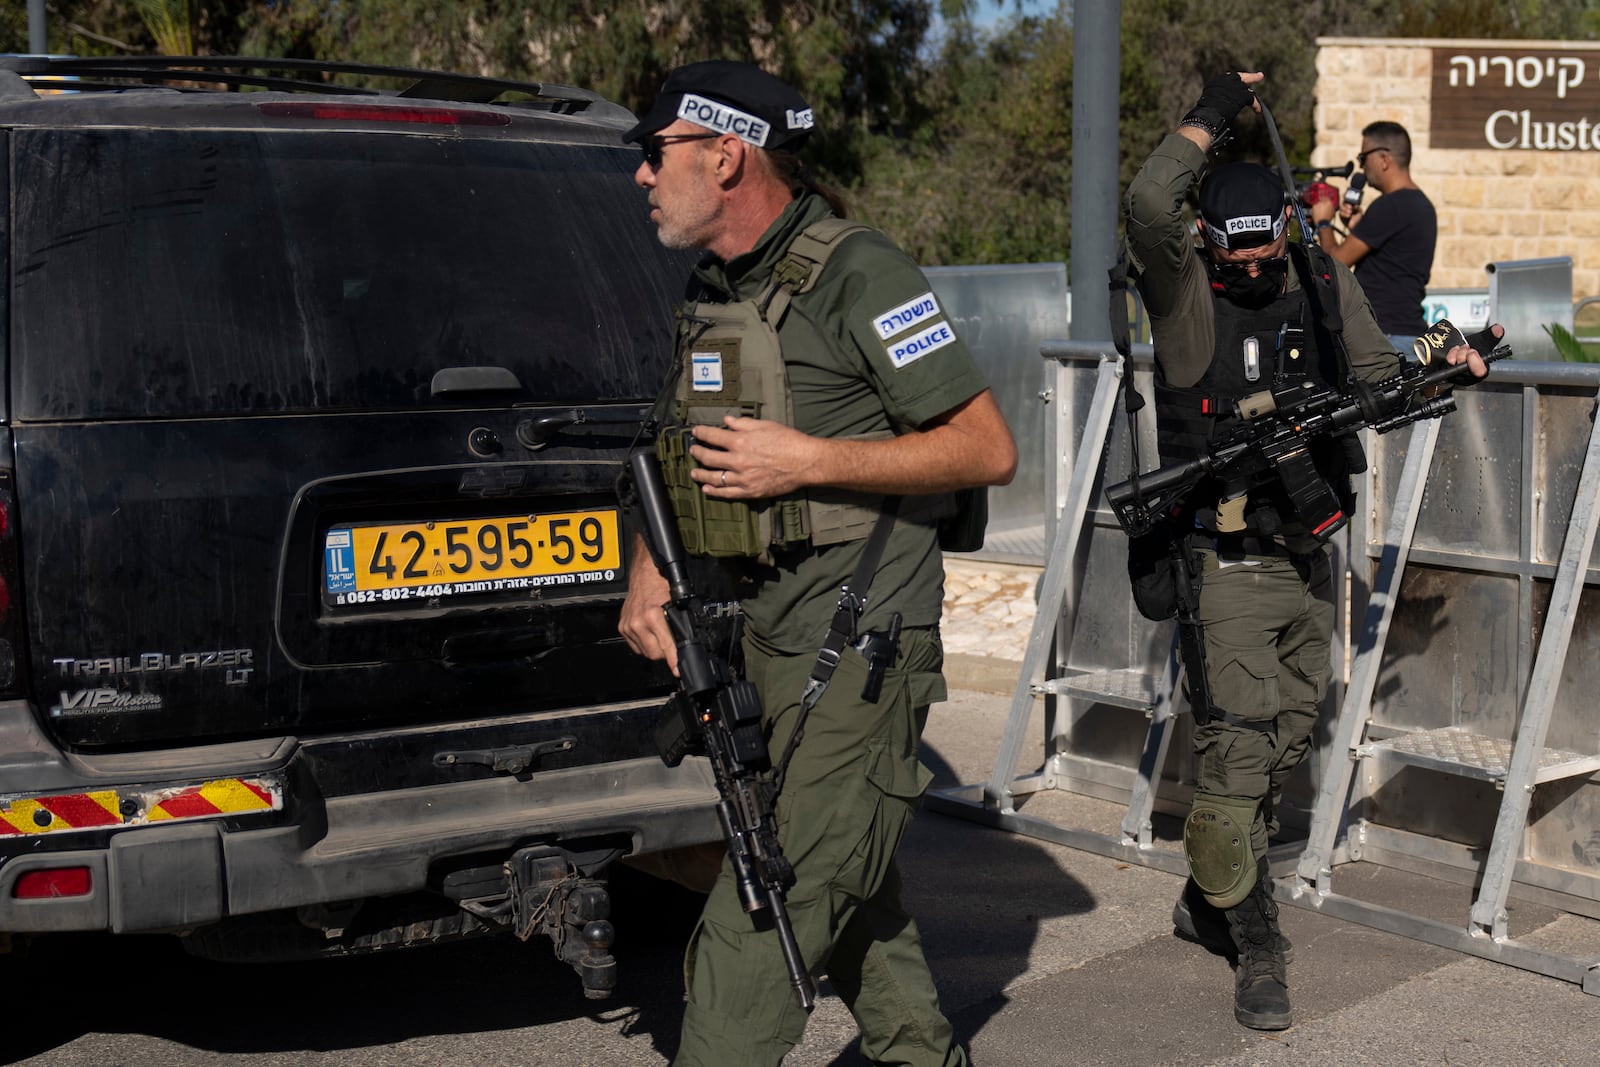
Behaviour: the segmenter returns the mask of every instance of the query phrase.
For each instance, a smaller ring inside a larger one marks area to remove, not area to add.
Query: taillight
[[[52,868],[29,871],[18,877],[13,889],[13,897],[17,899],[45,899],[84,896],[90,893],[92,886],[91,872],[87,866]]]
[[[18,665],[23,651],[24,624],[18,592],[18,556],[15,515],[14,472],[0,469],[0,699],[19,696],[20,685]]]
[[[271,116],[336,121],[361,121],[437,125],[507,126],[511,120],[509,115],[468,109],[351,103],[322,103],[291,101],[277,101],[257,104],[260,113]]]

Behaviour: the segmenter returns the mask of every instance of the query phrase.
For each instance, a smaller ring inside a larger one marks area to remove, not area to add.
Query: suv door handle
[[[637,425],[642,422],[646,409],[643,405],[624,409],[602,408],[597,410],[573,409],[545,412],[523,420],[516,428],[517,439],[527,450],[536,451],[544,448],[555,435],[572,426],[589,424],[596,425]]]
[[[437,767],[448,767],[463,764],[482,765],[498,773],[519,774],[529,769],[540,755],[552,752],[568,751],[576,746],[576,737],[567,736],[550,741],[530,745],[512,746],[502,748],[438,752],[433,756],[433,764]]]
[[[436,399],[462,394],[505,392],[523,393],[523,388],[517,376],[508,368],[496,366],[445,367],[434,374],[430,388],[432,397]]]

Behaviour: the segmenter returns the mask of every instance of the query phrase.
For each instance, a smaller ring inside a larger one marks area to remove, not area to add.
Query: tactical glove
[[[1207,79],[1197,104],[1185,116],[1180,125],[1190,125],[1206,130],[1211,136],[1214,148],[1219,146],[1231,137],[1231,122],[1240,110],[1251,105],[1255,95],[1244,83],[1237,72],[1230,72]]]

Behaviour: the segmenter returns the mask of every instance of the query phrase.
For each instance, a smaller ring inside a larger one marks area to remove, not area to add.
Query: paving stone
[[[946,655],[979,656],[1020,665],[1038,611],[1033,594],[1042,575],[1042,567],[994,563],[966,558],[947,558],[944,612],[942,631]],[[947,664],[947,674],[952,684],[960,685],[959,664]]]

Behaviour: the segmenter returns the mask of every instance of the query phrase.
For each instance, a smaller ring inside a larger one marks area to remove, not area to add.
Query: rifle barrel
[[[647,541],[656,560],[668,582],[671,599],[677,604],[692,596],[692,588],[681,538],[678,533],[675,518],[670,509],[670,502],[658,460],[652,451],[640,450],[633,453],[627,461],[638,490],[638,497],[647,529]]]
[[[774,924],[779,936],[779,943],[797,1000],[804,1011],[809,1013],[813,1010],[815,1002],[815,988],[796,941],[786,908],[785,899],[780,892],[773,890],[769,892],[770,905],[775,920]]]
[[[630,454],[628,462],[653,559],[668,581],[670,594],[666,617],[678,643],[679,691],[689,702],[703,734],[719,797],[716,813],[725,840],[742,908],[752,914],[769,911],[796,997],[804,1010],[810,1012],[815,1004],[815,989],[796,940],[785,905],[785,889],[793,883],[793,873],[777,839],[771,785],[764,742],[758,761],[742,748],[733,730],[744,725],[747,717],[728,710],[761,712],[754,696],[742,701],[721,700],[746,682],[735,681],[728,665],[712,651],[704,632],[701,601],[690,578],[685,552],[658,461],[653,451],[645,449]]]

